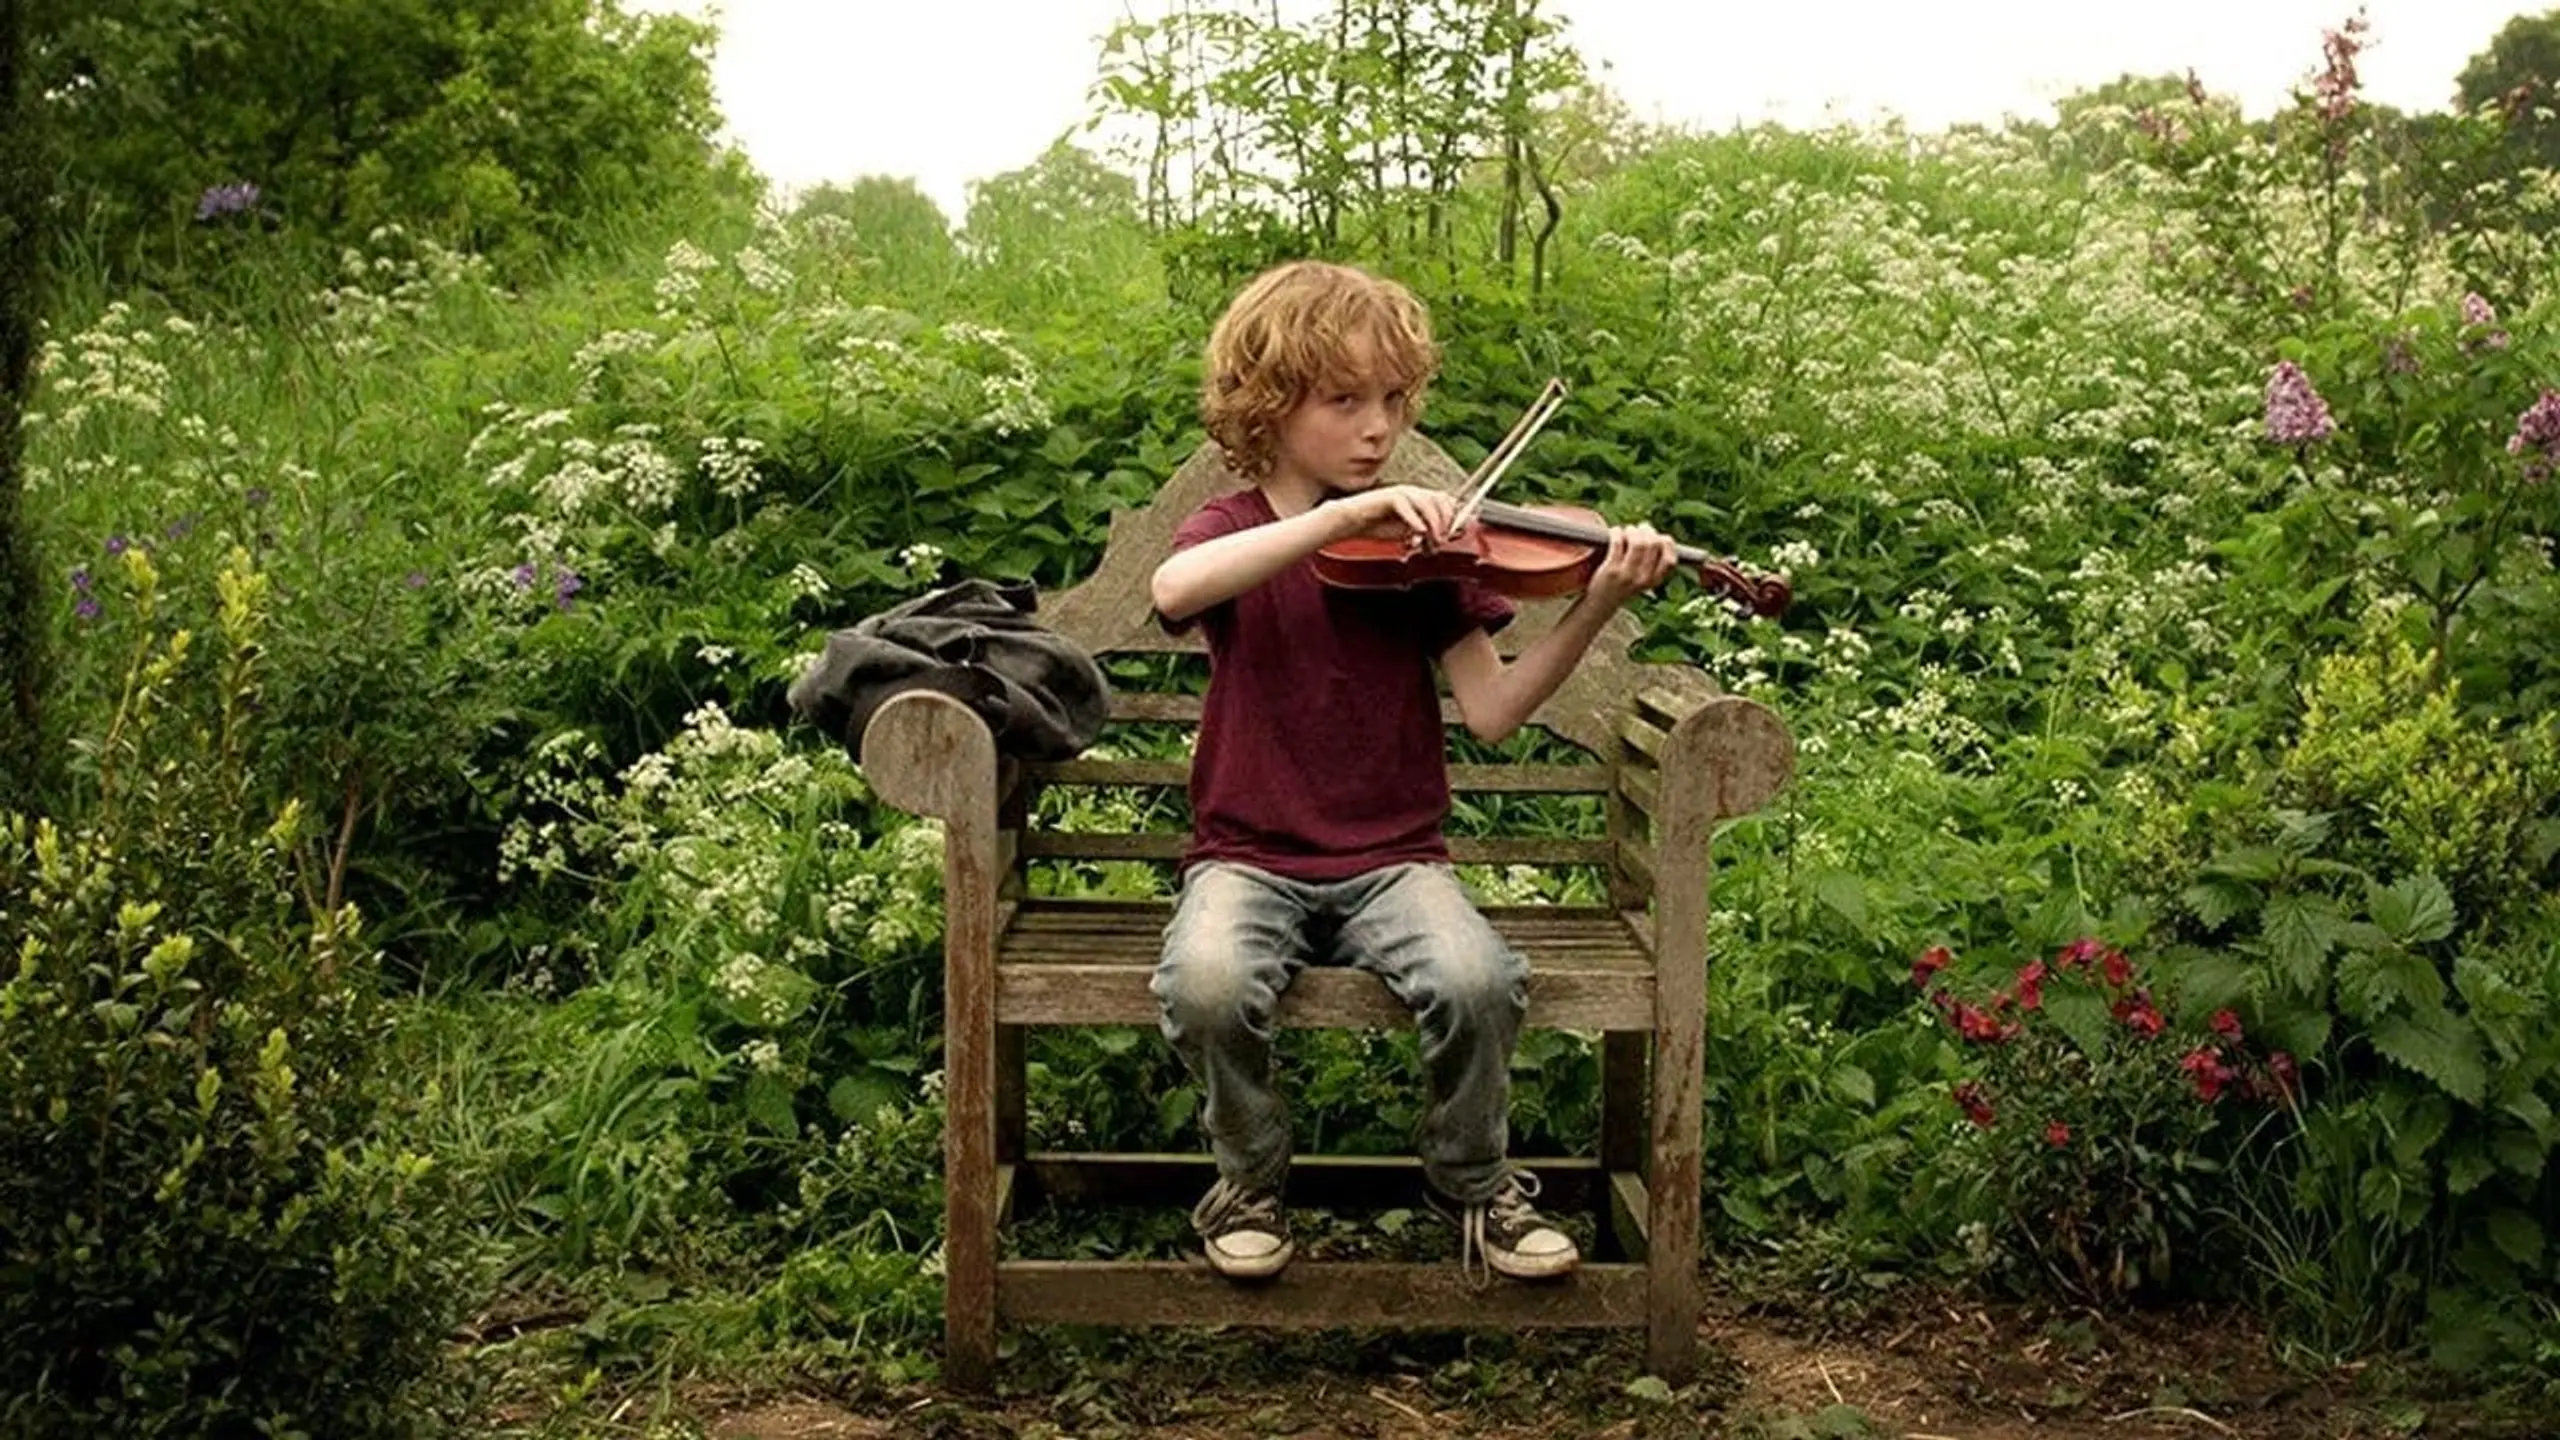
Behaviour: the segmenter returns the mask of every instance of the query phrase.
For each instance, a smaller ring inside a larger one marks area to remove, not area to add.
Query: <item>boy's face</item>
[[[1405,423],[1405,391],[1400,382],[1338,379],[1318,385],[1305,394],[1283,421],[1279,437],[1278,468],[1306,477],[1335,492],[1357,492],[1373,486]]]

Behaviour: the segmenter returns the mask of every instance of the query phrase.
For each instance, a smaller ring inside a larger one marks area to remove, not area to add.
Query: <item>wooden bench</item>
[[[1544,1208],[1593,1213],[1602,1244],[1569,1279],[1470,1288],[1454,1255],[1432,1264],[1330,1262],[1303,1254],[1272,1282],[1237,1285],[1190,1261],[1068,1261],[1000,1258],[999,1230],[1018,1202],[1037,1198],[1188,1206],[1215,1178],[1209,1157],[1025,1151],[1025,1027],[1156,1024],[1149,983],[1170,901],[1036,898],[1024,870],[1041,861],[1176,859],[1184,835],[1070,833],[1033,824],[1044,786],[1183,786],[1184,761],[1103,759],[1025,765],[997,755],[989,727],[964,705],[936,693],[906,693],[878,709],[860,740],[861,766],[883,801],[943,823],[946,849],[946,1380],[964,1390],[990,1384],[998,1323],[1217,1324],[1288,1327],[1644,1326],[1650,1370],[1677,1385],[1693,1371],[1701,1190],[1699,1171],[1711,832],[1718,821],[1761,808],[1792,774],[1793,740],[1767,707],[1723,694],[1696,668],[1633,662],[1634,620],[1620,614],[1533,723],[1569,742],[1582,763],[1453,764],[1456,792],[1596,796],[1605,836],[1452,836],[1456,862],[1587,867],[1591,904],[1487,905],[1488,917],[1531,961],[1527,1024],[1601,1033],[1603,1096],[1597,1156],[1515,1159],[1540,1177]],[[1148,578],[1180,520],[1206,498],[1239,483],[1206,445],[1143,510],[1115,514],[1106,553],[1093,576],[1044,604],[1043,622],[1099,657],[1199,650],[1197,634],[1167,637],[1149,611]],[[1377,979],[1357,970],[1308,968],[1283,997],[1281,1024],[1392,1028],[1412,1021]],[[1291,1203],[1377,1207],[1419,1192],[1416,1161],[1299,1155],[1291,1168]],[[1454,488],[1466,478],[1430,441],[1409,436],[1388,465],[1388,479]],[[1197,696],[1119,690],[1114,721],[1197,723]],[[1567,601],[1528,605],[1497,643],[1509,654],[1550,625]]]

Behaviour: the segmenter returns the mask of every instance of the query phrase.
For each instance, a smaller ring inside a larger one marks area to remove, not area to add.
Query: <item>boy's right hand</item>
[[[1355,524],[1354,535],[1397,540],[1420,534],[1435,544],[1447,540],[1458,509],[1457,496],[1426,486],[1399,484],[1376,487],[1336,502]]]

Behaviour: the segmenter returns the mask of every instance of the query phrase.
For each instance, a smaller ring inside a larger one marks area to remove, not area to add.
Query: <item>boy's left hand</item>
[[[1609,549],[1588,588],[1596,600],[1613,608],[1658,585],[1679,566],[1675,542],[1643,522],[1631,526],[1611,527]]]

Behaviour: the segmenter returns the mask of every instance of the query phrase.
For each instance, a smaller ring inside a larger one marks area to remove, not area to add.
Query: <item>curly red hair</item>
[[[1237,294],[1213,329],[1207,348],[1200,412],[1205,426],[1235,472],[1256,483],[1267,477],[1277,457],[1280,428],[1287,415],[1317,387],[1378,382],[1403,392],[1402,425],[1412,426],[1441,361],[1425,308],[1406,286],[1354,267],[1306,259],[1281,265],[1254,278]]]

